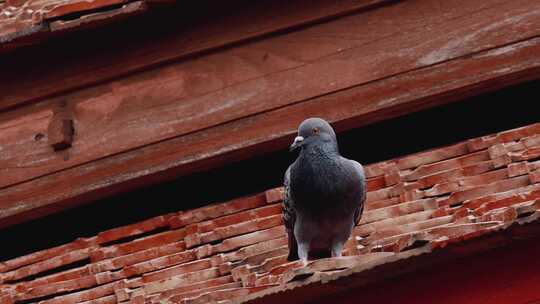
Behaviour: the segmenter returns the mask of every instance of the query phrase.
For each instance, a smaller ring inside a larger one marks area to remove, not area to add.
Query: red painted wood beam
[[[289,304],[303,303],[316,304],[336,303],[345,304],[368,303],[429,304],[435,303],[442,304],[535,304],[540,303],[540,258],[540,226],[539,221],[521,226],[516,224],[504,231],[490,234],[481,237],[455,243],[427,254],[422,254],[380,266],[330,282],[306,285],[252,300],[250,304],[268,304],[272,303]]]
[[[380,282],[311,302],[314,304],[333,303],[351,304],[362,303],[439,304],[525,304],[540,303],[540,258],[540,243],[537,238],[525,242],[476,254],[470,257],[463,258],[427,269]]]
[[[271,34],[289,31],[373,8],[391,1],[387,0],[360,0],[332,1],[328,0],[308,1],[285,1],[267,0],[254,2],[237,0],[218,4],[212,1],[201,2],[195,7],[162,10],[122,24],[95,31],[77,33],[78,37],[71,36],[59,41],[53,41],[39,48],[2,55],[0,75],[0,112],[62,94],[145,70],[175,60],[188,60],[195,56],[215,51],[244,42],[263,38]],[[0,37],[17,25],[12,23],[20,22],[18,31],[24,36],[7,43],[0,43],[0,53],[25,45],[40,42],[48,32],[38,32],[28,37],[23,37],[30,32],[26,20],[19,21],[7,20],[0,24]],[[89,15],[84,15],[80,18],[54,21],[42,30],[50,30],[55,34],[79,29],[89,21]],[[132,14],[130,7],[126,6],[116,15],[114,10],[90,14],[97,23],[102,23]],[[130,3],[140,5],[145,9],[153,0]],[[47,12],[48,1],[43,1],[41,9]],[[58,8],[71,5],[69,0]],[[212,7],[216,13],[209,12],[208,7]],[[78,7],[70,7],[76,13]],[[259,16],[273,16],[263,19]]]

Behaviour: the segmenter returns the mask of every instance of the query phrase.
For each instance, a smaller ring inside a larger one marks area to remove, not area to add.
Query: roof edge
[[[330,295],[334,293],[364,287],[387,279],[394,278],[417,271],[452,261],[495,249],[538,239],[540,242],[540,212],[535,215],[513,223],[507,227],[501,227],[484,235],[459,242],[453,242],[443,247],[431,248],[431,242],[421,247],[402,252],[383,258],[379,258],[342,271],[322,272],[316,272],[306,279],[300,279],[305,276],[305,268],[296,268],[289,271],[284,277],[289,277],[290,282],[252,294],[244,298],[231,301],[235,304],[250,303],[258,303],[262,300],[273,302],[272,297],[294,297],[302,291],[302,295],[306,295],[302,290],[309,287],[312,299]],[[316,288],[333,281],[332,290]]]

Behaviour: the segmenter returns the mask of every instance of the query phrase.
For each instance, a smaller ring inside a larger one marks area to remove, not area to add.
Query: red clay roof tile
[[[368,198],[364,215],[346,245],[343,258],[313,261],[306,267],[286,260],[288,249],[281,217],[282,188],[270,189],[263,193],[219,204],[157,217],[138,223],[105,231],[92,238],[88,238],[0,263],[0,304],[39,301],[43,303],[161,303],[237,303],[260,296],[316,282],[324,282],[423,253],[509,227],[514,223],[525,223],[538,220],[540,215],[540,123],[400,158],[366,166],[368,181]]]

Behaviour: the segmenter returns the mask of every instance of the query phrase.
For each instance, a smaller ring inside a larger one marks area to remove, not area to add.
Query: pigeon
[[[288,235],[289,261],[300,260],[306,265],[308,260],[332,257],[341,257],[343,246],[350,236],[353,228],[360,221],[366,196],[365,174],[362,165],[356,161],[345,158],[340,155],[335,132],[328,122],[320,118],[309,118],[302,122],[298,129],[298,134],[290,148],[291,151],[299,149],[298,157],[287,169],[284,178],[283,220]]]

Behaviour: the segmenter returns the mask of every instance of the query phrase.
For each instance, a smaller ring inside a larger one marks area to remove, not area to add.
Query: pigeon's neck
[[[337,144],[333,143],[326,143],[323,145],[308,145],[303,148],[300,154],[300,158],[307,159],[332,159],[340,155],[338,149]]]

